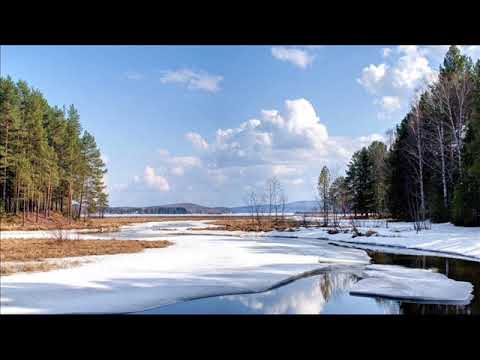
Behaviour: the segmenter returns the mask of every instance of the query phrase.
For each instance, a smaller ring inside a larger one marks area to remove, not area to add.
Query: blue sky
[[[74,104],[79,110],[83,127],[93,134],[107,162],[108,174],[106,179],[112,205],[152,205],[183,201],[196,202],[208,205],[242,205],[245,192],[260,188],[267,177],[275,175],[281,180],[291,201],[314,199],[316,177],[323,165],[330,165],[340,176],[351,153],[374,139],[381,139],[387,129],[399,122],[405,113],[414,89],[435,78],[439,64],[448,46],[326,46],[318,47],[244,46],[1,46],[1,74],[24,80],[42,91],[51,105]],[[479,54],[479,47],[471,46],[462,49],[476,59]]]

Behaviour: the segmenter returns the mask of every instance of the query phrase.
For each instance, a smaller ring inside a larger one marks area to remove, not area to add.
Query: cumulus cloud
[[[363,86],[366,90],[373,94],[377,93],[381,88],[385,79],[388,67],[386,64],[381,64],[377,65],[371,64],[369,66],[365,67],[362,71],[360,78],[357,79],[357,82]]]
[[[377,65],[370,64],[363,68],[357,82],[364,87],[367,92],[374,96],[374,104],[378,106],[378,117],[382,119],[391,119],[393,114],[401,109],[406,110],[405,108],[415,90],[429,84],[437,78],[437,73],[432,64],[432,59],[437,57],[446,49],[438,47],[424,47],[412,45],[406,46],[398,46],[394,49],[390,48],[382,48],[382,55],[384,62]]]
[[[390,48],[383,48],[382,51],[382,56],[385,58],[389,57],[392,51],[392,49]]]
[[[400,109],[401,105],[400,104],[400,98],[397,96],[383,96],[378,102],[382,109],[386,111],[387,112],[392,112],[396,110]]]
[[[190,132],[185,135],[186,137],[194,146],[195,147],[199,149],[204,150],[208,148],[208,144],[207,142],[200,134],[192,132]]]
[[[344,169],[353,152],[375,140],[382,140],[382,135],[374,134],[357,138],[330,136],[312,103],[305,98],[285,100],[283,109],[259,110],[259,117],[248,119],[231,128],[220,128],[211,134],[205,134],[212,139],[208,144],[202,135],[195,133],[187,133],[186,139],[194,144],[192,153],[179,156],[164,149],[158,150],[155,163],[148,166],[142,176],[137,176],[131,185],[140,190],[144,185],[151,191],[162,189],[171,189],[168,193],[162,194],[162,201],[184,201],[211,204],[212,199],[217,199],[215,205],[222,204],[241,205],[246,191],[254,189],[261,190],[267,177],[278,176],[291,200],[314,199],[315,186],[319,171],[323,165]],[[195,191],[191,191],[192,183],[195,187]]]
[[[426,83],[430,83],[437,78],[437,72],[431,68],[428,58],[424,54],[424,52],[420,51],[417,46],[399,46],[398,51],[401,55],[392,71],[392,85],[396,88],[402,88],[413,89],[418,86]]]
[[[156,175],[155,170],[155,169],[149,166],[146,166],[144,173],[143,179],[146,185],[158,191],[162,191],[162,192],[171,190],[168,182],[167,179],[159,175]]]
[[[310,51],[295,47],[287,47],[281,46],[279,47],[272,47],[271,52],[272,56],[277,59],[283,61],[288,62],[302,69],[306,68],[313,63],[314,56],[308,52]]]
[[[223,77],[218,75],[212,75],[204,71],[196,72],[190,69],[181,69],[173,71],[169,70],[164,72],[161,78],[161,82],[165,84],[174,83],[186,85],[188,89],[195,90],[201,90],[209,92],[216,92],[220,90],[220,83],[223,79]]]

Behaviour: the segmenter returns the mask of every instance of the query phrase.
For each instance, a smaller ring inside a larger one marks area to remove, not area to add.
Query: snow
[[[431,230],[424,230],[417,233],[413,228],[412,223],[389,223],[388,228],[375,226],[375,221],[370,221],[367,227],[359,227],[358,229],[364,233],[370,229],[377,231],[379,236],[365,236],[352,238],[351,232],[332,235],[328,234],[324,228],[302,228],[297,231],[289,233],[275,231],[267,234],[270,236],[295,236],[299,238],[318,238],[335,241],[340,243],[359,244],[367,246],[384,246],[414,250],[427,251],[438,256],[446,256],[462,258],[480,262],[480,227],[457,227],[450,223],[436,224],[432,224]]]
[[[360,267],[368,266],[362,274],[363,279],[353,287],[356,293],[369,296],[376,295],[433,301],[465,301],[472,288],[470,284],[451,280],[442,275],[430,271],[380,265],[369,265],[370,259],[364,250],[351,247],[356,246],[370,249],[388,246],[389,251],[419,252],[464,258],[480,261],[480,228],[462,228],[447,224],[433,224],[432,229],[416,233],[409,223],[391,223],[388,228],[380,228],[374,221],[359,229],[364,233],[370,226],[382,236],[352,238],[351,233],[330,235],[322,228],[304,228],[291,232],[246,233],[238,231],[191,230],[213,226],[210,221],[184,221],[180,220],[146,223],[123,226],[120,232],[87,234],[80,230],[66,231],[71,239],[171,240],[174,245],[161,249],[148,249],[140,253],[83,257],[87,262],[79,267],[34,273],[19,273],[1,278],[0,313],[102,313],[135,312],[184,300],[209,296],[263,291],[306,273],[335,266]],[[4,231],[1,238],[47,238],[54,234],[50,231]],[[350,248],[335,246],[329,242],[350,246]]]
[[[34,273],[22,273],[1,277],[1,302],[0,313],[104,313],[133,312],[168,304],[187,299],[224,294],[232,294],[266,290],[293,277],[334,264],[364,265],[369,263],[370,259],[364,250],[341,248],[311,239],[261,238],[250,236],[203,235],[198,231],[186,230],[192,226],[191,222],[170,222],[141,224],[125,227],[121,232],[108,234],[77,234],[82,238],[122,238],[151,240],[168,239],[173,241],[174,245],[161,249],[148,249],[140,253],[87,257],[91,261],[79,267]],[[206,223],[197,223],[193,225],[204,227]]]
[[[367,265],[363,275],[365,278],[354,284],[350,290],[350,294],[354,295],[373,296],[378,296],[397,299],[435,303],[455,303],[468,304],[472,298],[473,285],[468,282],[457,281],[450,279],[444,275],[431,270],[406,268],[394,265]]]

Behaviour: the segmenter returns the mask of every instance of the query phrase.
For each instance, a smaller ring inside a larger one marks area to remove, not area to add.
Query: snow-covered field
[[[334,235],[327,234],[326,230],[321,228],[302,228],[294,232],[288,233],[288,236],[294,236],[304,238],[327,238],[334,241],[339,241],[356,245],[362,245],[362,247],[380,249],[380,246],[387,246],[399,249],[422,250],[427,251],[438,256],[446,256],[470,259],[474,261],[480,261],[480,227],[458,227],[449,223],[439,224],[432,224],[431,230],[424,230],[417,233],[413,228],[413,224],[402,222],[388,224],[388,228],[381,227],[377,224],[384,224],[384,221],[370,221],[363,226],[358,228],[363,233],[369,230],[373,230],[378,232],[378,236],[365,236],[353,238],[351,232],[345,233],[341,232]],[[286,233],[280,232],[270,232],[269,236],[282,236]]]
[[[322,229],[303,229],[293,232],[276,232],[259,234],[205,230],[190,230],[196,227],[202,228],[209,225],[209,221],[169,221],[123,226],[120,232],[112,233],[85,234],[80,231],[69,231],[70,238],[99,239],[171,240],[175,245],[161,249],[148,249],[141,253],[88,257],[89,262],[79,267],[35,273],[19,273],[1,278],[0,313],[99,313],[134,312],[187,299],[223,294],[230,294],[262,291],[304,273],[323,268],[340,267],[361,271],[371,261],[364,250],[336,246],[315,238],[327,236],[336,240],[384,242],[390,245],[410,243],[415,247],[422,247],[429,250],[452,249],[480,259],[478,229],[463,229],[445,225],[434,225],[431,231],[418,234],[407,230],[404,224],[395,224],[395,228],[405,230],[391,233],[392,227],[378,231],[401,236],[392,238],[380,237],[358,238],[352,239],[350,234],[327,235]],[[441,298],[468,298],[469,286],[444,278],[436,278],[436,284],[442,287]],[[47,231],[31,231],[26,232],[2,232],[2,238],[50,237],[51,233]],[[410,290],[409,297],[440,298],[434,287],[422,286],[417,293],[415,287]],[[390,295],[402,294],[410,279],[406,276],[396,280],[396,288],[390,291]],[[363,270],[363,277],[376,279],[382,270],[377,268],[375,274]],[[374,285],[369,284],[369,291],[373,291]],[[387,276],[389,268],[383,268]],[[377,279],[378,288],[383,286]]]

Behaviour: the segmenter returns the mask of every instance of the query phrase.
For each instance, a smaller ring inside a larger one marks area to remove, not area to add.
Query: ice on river
[[[377,296],[405,300],[435,303],[447,303],[468,304],[472,298],[473,285],[468,282],[457,281],[450,279],[444,275],[431,270],[406,268],[401,266],[391,265],[380,265],[375,264],[366,266],[363,275],[363,279],[353,285],[349,292],[353,295]]]
[[[261,234],[210,230],[193,230],[212,226],[209,221],[164,221],[123,226],[120,232],[89,234],[79,231],[68,231],[71,238],[91,239],[170,240],[174,245],[161,249],[148,249],[140,253],[86,257],[90,262],[79,267],[34,273],[22,273],[2,277],[1,284],[0,313],[104,313],[135,312],[188,299],[209,296],[263,291],[304,273],[333,266],[363,267],[369,264],[370,259],[365,250],[335,246],[316,238],[328,236],[323,229],[304,229],[294,232],[265,233]],[[364,273],[364,278],[353,287],[356,294],[385,296],[436,301],[466,301],[472,289],[472,284],[451,280],[440,274],[425,270],[408,269],[383,265],[368,265]],[[444,226],[445,232],[433,225],[430,235],[417,236],[407,229],[399,230],[401,237],[386,238],[382,237],[356,238],[371,242],[420,246],[424,248],[445,249],[460,243],[455,250],[469,250],[463,245],[472,244],[469,255],[477,255],[476,232]],[[2,232],[2,238],[34,238],[51,237],[53,233],[46,231],[29,231],[25,232]],[[352,239],[348,233],[330,236],[333,240]],[[396,235],[398,232],[385,229],[384,233]],[[432,240],[438,234],[442,234],[438,242]]]
[[[148,249],[140,253],[89,257],[90,262],[79,267],[34,273],[21,273],[2,277],[1,286],[0,313],[104,313],[133,312],[163,305],[186,299],[216,295],[263,291],[294,276],[334,264],[352,266],[369,264],[370,259],[365,250],[342,248],[312,239],[262,238],[251,236],[202,235],[200,231],[188,230],[192,223],[170,222],[140,224],[123,228],[120,232],[109,234],[78,234],[82,238],[145,239],[149,240],[166,239],[173,241],[174,245],[161,249]]]

